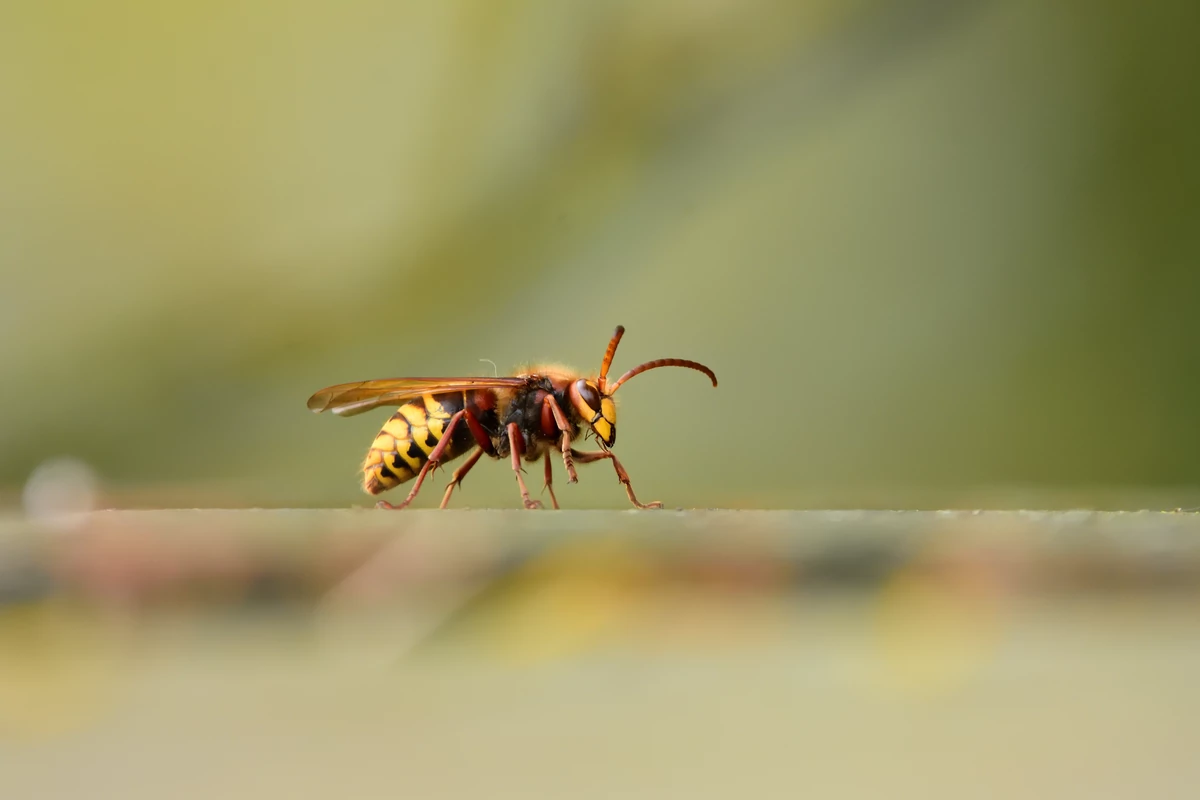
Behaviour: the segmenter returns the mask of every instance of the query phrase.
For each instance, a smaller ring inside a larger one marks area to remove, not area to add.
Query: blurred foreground
[[[1200,776],[1194,753],[1200,708],[1200,514],[821,512],[461,512],[161,511],[0,520],[0,797],[728,797],[732,796],[973,797],[1184,797]]]

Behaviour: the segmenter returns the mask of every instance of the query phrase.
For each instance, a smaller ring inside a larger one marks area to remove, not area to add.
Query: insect
[[[609,459],[632,504],[642,509],[663,507],[660,502],[642,503],[636,498],[627,472],[611,450],[616,441],[615,393],[626,381],[643,372],[662,367],[684,367],[702,372],[717,386],[714,371],[697,362],[674,358],[653,360],[634,367],[610,383],[607,375],[625,327],[618,325],[606,349],[597,378],[585,377],[563,367],[548,365],[532,366],[512,377],[407,378],[381,379],[330,386],[315,393],[306,404],[312,412],[332,411],[337,416],[353,416],[381,406],[400,406],[375,437],[362,466],[364,491],[374,496],[415,478],[411,491],[399,506],[380,500],[379,508],[403,509],[414,500],[429,472],[471,451],[470,456],[453,473],[440,505],[445,509],[455,488],[484,455],[497,459],[510,459],[525,509],[542,508],[542,503],[532,498],[522,476],[522,462],[545,461],[544,485],[556,510],[559,506],[552,485],[552,453],[560,453],[570,483],[577,483],[576,465]],[[582,436],[596,438],[599,451],[577,451],[571,444]]]

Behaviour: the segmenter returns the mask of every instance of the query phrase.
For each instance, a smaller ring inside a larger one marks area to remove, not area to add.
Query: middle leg
[[[559,510],[560,508],[555,495],[552,485],[552,458],[549,450],[547,450],[544,457],[545,469],[545,476],[544,488],[549,491],[554,509]]]
[[[511,421],[507,427],[507,434],[509,442],[513,469],[518,483],[525,509],[538,509],[544,507],[541,502],[532,499],[522,476],[521,459],[524,452],[524,442],[523,437],[516,423]]]
[[[461,486],[462,481],[465,476],[470,470],[480,459],[485,452],[482,447],[477,447],[467,461],[454,471],[452,479],[447,486],[441,503],[439,508],[445,509],[455,488]]]

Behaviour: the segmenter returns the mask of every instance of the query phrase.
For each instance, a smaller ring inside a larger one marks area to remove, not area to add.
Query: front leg
[[[578,483],[578,477],[574,466],[571,446],[572,430],[561,408],[552,394],[547,394],[543,402],[550,408],[556,425],[560,433],[560,444],[565,468],[568,474],[568,483]]]
[[[611,451],[605,450],[594,452],[585,452],[572,449],[570,454],[580,463],[589,463],[609,458],[612,462],[618,478],[624,487],[628,497],[632,504],[640,509],[660,509],[664,506],[661,502],[655,501],[645,504],[638,501],[632,488],[629,476],[617,458]]]
[[[542,503],[531,498],[522,476],[521,460],[524,450],[524,441],[521,433],[516,423],[512,422],[507,425],[507,434],[509,442],[513,469],[518,483],[525,509],[538,509],[543,507]]]

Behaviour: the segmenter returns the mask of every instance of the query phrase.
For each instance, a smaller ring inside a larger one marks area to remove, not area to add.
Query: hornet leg
[[[564,414],[552,394],[547,394],[543,402],[550,407],[557,427],[561,433],[561,450],[565,468],[568,474],[569,483],[577,483],[578,477],[572,460],[571,439],[571,430]]]
[[[661,502],[655,501],[645,504],[638,501],[631,486],[629,475],[614,454],[606,450],[595,452],[587,452],[572,450],[572,454],[579,463],[589,463],[609,458],[612,462],[618,478],[624,487],[628,497],[632,504],[640,509],[659,509],[663,507]]]
[[[522,476],[521,457],[524,451],[523,439],[516,423],[512,422],[507,425],[507,434],[510,446],[512,465],[520,490],[525,509],[537,509],[542,508],[542,503],[531,498]]]
[[[544,488],[549,491],[554,509],[559,510],[560,508],[552,486],[552,458],[548,449],[545,454],[545,479]]]
[[[482,447],[478,447],[469,458],[466,462],[456,469],[452,476],[452,480],[447,486],[441,503],[439,508],[445,509],[455,488],[461,486],[462,480],[470,470],[480,459],[485,452]]]
[[[380,500],[377,504],[377,508],[393,510],[400,510],[406,508],[416,497],[427,474],[433,469],[440,466],[440,460],[451,440],[451,436],[455,427],[464,415],[464,411],[458,411],[451,418],[443,430],[443,434],[438,443],[431,452],[428,459],[421,469],[410,492],[404,501],[398,505],[394,505],[384,500]]]

